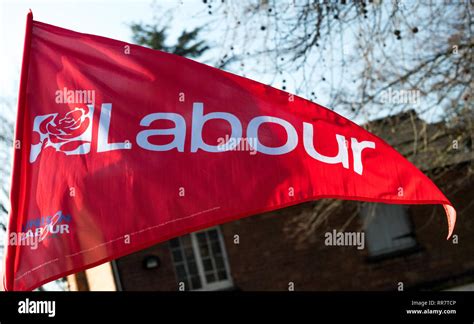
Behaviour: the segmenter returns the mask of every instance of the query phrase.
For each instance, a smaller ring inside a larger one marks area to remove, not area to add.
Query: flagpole
[[[23,144],[26,102],[26,95],[28,76],[30,52],[31,48],[31,38],[33,22],[33,14],[31,8],[27,14],[24,44],[19,91],[17,114],[15,133],[13,147],[13,156],[12,179],[10,194],[10,198],[11,204],[10,209],[9,222],[7,230],[7,241],[8,243],[9,232],[17,223],[16,219],[20,212],[19,210],[21,185],[20,183],[21,167],[24,162],[26,152],[23,148]],[[14,283],[14,267],[17,262],[6,262],[7,258],[9,259],[16,258],[16,249],[8,244],[5,249],[4,261],[3,287],[5,291],[13,289]],[[6,267],[8,263],[11,267]]]

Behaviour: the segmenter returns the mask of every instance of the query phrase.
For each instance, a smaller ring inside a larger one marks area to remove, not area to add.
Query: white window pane
[[[413,236],[410,221],[405,207],[401,205],[375,204],[366,204],[362,211],[362,215],[365,225],[365,229],[367,244],[369,251],[369,255],[374,256],[390,253],[397,251],[406,249],[415,246],[416,242]]]
[[[226,257],[225,248],[220,231],[217,227],[186,235],[169,241],[170,248],[178,282],[185,282],[185,288],[195,290],[199,289],[208,290],[214,290],[232,287],[232,281]]]
[[[176,276],[178,282],[183,282],[186,290],[199,289],[203,286],[199,276],[194,253],[191,245],[191,241],[189,235],[178,238],[169,241],[170,248],[174,265]]]

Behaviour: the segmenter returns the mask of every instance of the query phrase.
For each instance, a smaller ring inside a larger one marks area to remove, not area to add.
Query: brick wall
[[[296,290],[396,290],[399,282],[403,283],[405,289],[442,289],[469,282],[474,282],[474,206],[470,205],[474,199],[474,195],[470,186],[456,194],[454,198],[448,193],[459,213],[455,232],[458,236],[458,245],[446,240],[447,226],[443,208],[439,206],[416,206],[409,209],[419,247],[416,251],[378,261],[369,261],[367,249],[359,250],[354,247],[333,247],[324,245],[324,233],[341,227],[346,221],[348,213],[331,216],[326,225],[314,234],[313,242],[299,246],[285,234],[284,227],[292,217],[312,207],[311,203],[295,206],[274,212],[250,217],[222,225],[221,229],[225,242],[233,280],[237,289],[246,290],[287,290],[289,282],[293,282]],[[176,278],[167,242],[119,259],[117,263],[124,290],[143,290],[164,291],[177,290]],[[157,255],[161,261],[161,266],[157,269],[145,270],[142,265],[143,259],[148,255]],[[356,231],[361,229],[360,219],[355,219],[345,231]],[[239,235],[240,244],[233,243],[235,234]],[[347,202],[348,210],[353,207],[353,203]]]

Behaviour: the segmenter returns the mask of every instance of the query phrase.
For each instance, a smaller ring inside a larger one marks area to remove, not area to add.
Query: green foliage
[[[133,41],[140,45],[178,55],[191,58],[197,58],[210,48],[204,43],[206,42],[198,40],[198,36],[201,29],[197,28],[189,32],[184,30],[179,37],[176,44],[170,46],[166,44],[168,27],[159,27],[156,25],[131,24],[131,28],[133,35]]]

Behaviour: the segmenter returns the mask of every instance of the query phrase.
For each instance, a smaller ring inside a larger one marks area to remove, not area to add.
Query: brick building
[[[427,290],[450,289],[474,290],[474,198],[472,170],[473,153],[471,139],[455,128],[440,124],[424,124],[412,111],[403,114],[370,123],[366,127],[378,134],[430,175],[443,174],[436,183],[457,208],[458,216],[454,239],[446,241],[447,226],[443,207],[430,205],[408,206],[346,202],[301,243],[290,237],[292,218],[311,214],[316,202],[306,203],[224,224],[162,243],[118,259],[113,262],[67,277],[71,290],[126,290],[176,291],[180,289],[193,290],[267,290],[272,291],[293,289],[325,291],[342,290]],[[326,234],[343,228],[344,232],[364,233],[364,249],[359,249],[355,246],[329,246],[324,243]],[[454,190],[450,184],[454,179],[460,180]],[[440,151],[449,153],[440,159]]]

